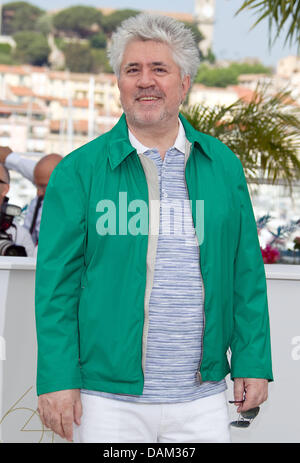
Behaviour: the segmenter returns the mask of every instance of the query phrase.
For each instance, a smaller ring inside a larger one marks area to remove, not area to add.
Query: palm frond
[[[258,17],[251,27],[250,29],[255,28],[259,23],[265,19],[268,19],[269,27],[269,45],[271,48],[282,32],[282,29],[286,26],[288,26],[285,38],[285,46],[289,40],[291,46],[295,42],[298,46],[298,52],[300,48],[300,0],[245,0],[235,14],[235,16],[246,10],[252,10]],[[274,26],[276,31],[272,42],[272,32]]]
[[[300,111],[298,107],[292,108],[286,104],[292,101],[289,90],[284,90],[272,95],[268,90],[268,85],[258,84],[250,102],[248,103],[241,99],[228,106],[222,105],[211,107],[200,104],[190,107],[186,107],[183,113],[188,120],[197,130],[211,135],[219,139],[224,143],[240,158],[247,176],[253,179],[259,176],[274,183],[279,179],[284,181],[289,187],[291,192],[293,182],[300,179]]]

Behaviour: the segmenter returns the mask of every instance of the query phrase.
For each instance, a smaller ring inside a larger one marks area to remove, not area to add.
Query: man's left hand
[[[237,412],[239,413],[254,408],[258,406],[268,399],[268,380],[260,378],[234,378],[234,401],[241,401],[245,399],[243,403],[235,404],[238,405]]]

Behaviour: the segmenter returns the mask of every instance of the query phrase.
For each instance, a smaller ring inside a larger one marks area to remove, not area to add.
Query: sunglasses
[[[238,420],[230,422],[230,425],[234,427],[243,428],[248,428],[253,420],[258,414],[260,409],[260,407],[256,407],[242,412],[239,415]],[[235,404],[244,402],[244,400],[240,401],[229,401],[229,403],[233,403]]]

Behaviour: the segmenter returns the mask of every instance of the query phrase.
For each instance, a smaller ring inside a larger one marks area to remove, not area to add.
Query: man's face
[[[150,40],[148,41],[134,41],[129,43],[126,47],[121,65],[120,76],[118,83],[120,93],[121,101],[128,123],[133,126],[141,128],[153,127],[160,127],[162,123],[178,119],[179,107],[185,98],[190,85],[190,77],[186,76],[182,79],[180,74],[180,70],[173,58],[171,49],[167,44]]]
[[[6,196],[9,190],[9,185],[6,183],[4,183],[0,182],[0,206],[2,205],[4,197]],[[6,181],[5,176],[5,174],[2,167],[0,165],[0,180],[2,181]]]

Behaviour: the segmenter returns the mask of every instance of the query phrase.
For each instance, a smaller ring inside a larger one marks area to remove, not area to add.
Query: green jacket
[[[159,217],[159,208],[152,207],[159,199],[159,186],[156,165],[146,155],[137,153],[129,141],[125,114],[112,130],[67,155],[53,171],[45,194],[39,238],[36,273],[35,300],[38,352],[37,395],[58,390],[81,388],[117,393],[141,395],[143,390],[148,327],[149,302],[154,273]],[[253,377],[273,380],[271,361],[270,336],[265,271],[259,244],[255,219],[241,162],[223,143],[208,135],[198,132],[180,115],[188,139],[185,160],[185,176],[200,252],[200,266],[204,287],[205,328],[202,343],[202,357],[199,361],[200,381],[220,381],[231,371],[231,377]],[[136,219],[137,209],[129,207],[126,214],[121,204],[119,192],[127,193],[127,205],[136,200],[142,200],[148,207],[148,226],[135,235],[132,223]],[[104,234],[101,228],[106,213],[115,209],[116,214],[106,222],[110,232]],[[203,206],[200,227],[196,226],[197,212],[197,199]],[[231,354],[231,362],[227,356],[228,349]]]

